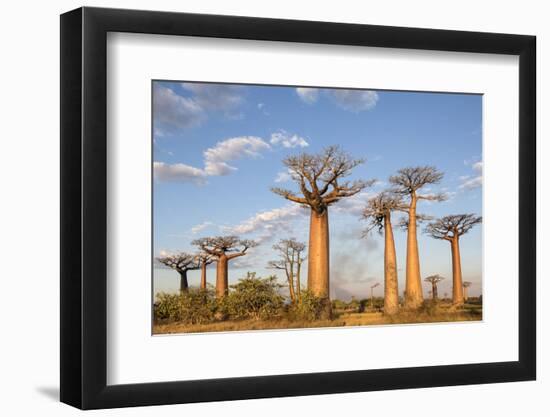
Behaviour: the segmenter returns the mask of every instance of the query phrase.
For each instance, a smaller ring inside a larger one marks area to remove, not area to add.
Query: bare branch
[[[283,162],[291,174],[292,179],[298,184],[302,197],[292,191],[279,188],[272,188],[273,192],[291,201],[309,206],[321,214],[329,205],[343,198],[353,196],[372,184],[375,181],[360,181],[346,182],[339,184],[339,180],[350,175],[353,168],[365,161],[361,159],[354,159],[349,155],[345,153],[337,146],[326,147],[320,154],[310,154],[304,153],[287,157]]]
[[[407,167],[399,170],[397,175],[391,176],[389,180],[394,186],[393,192],[403,195],[409,195],[414,193],[427,184],[436,184],[440,182],[444,175],[444,174],[432,166],[418,166],[416,167]]]
[[[439,239],[447,240],[449,241],[456,237],[461,236],[471,230],[476,225],[482,222],[482,217],[471,214],[460,214],[458,215],[451,215],[443,217],[427,225],[425,232],[426,233],[434,238]]]
[[[289,190],[273,187],[275,188],[271,188],[271,191],[281,196],[290,201],[295,202],[301,204],[308,204],[307,200],[308,199],[299,197],[295,194]]]
[[[231,235],[229,236],[225,236],[207,237],[194,240],[192,243],[200,248],[204,252],[218,259],[222,256],[226,256],[230,259],[240,256],[244,256],[247,250],[258,245],[258,243],[252,240],[244,240],[240,239],[236,236]]]
[[[396,225],[403,230],[407,230],[409,226],[409,218],[408,216],[406,217],[401,217]],[[416,213],[415,215],[416,221],[417,223],[421,223],[433,220],[432,216]]]
[[[436,194],[417,195],[417,198],[420,199],[432,201],[442,202],[448,199],[448,195],[445,193],[434,193]]]
[[[401,196],[385,191],[368,200],[367,205],[362,214],[362,218],[369,221],[369,224],[363,235],[366,236],[371,231],[376,228],[380,234],[383,230],[385,218],[391,215],[391,211],[402,210],[406,210],[407,208]]]
[[[179,272],[184,272],[188,270],[193,270],[201,268],[199,263],[198,263],[195,255],[190,254],[183,252],[175,254],[156,258],[158,262],[159,262],[166,266]]]

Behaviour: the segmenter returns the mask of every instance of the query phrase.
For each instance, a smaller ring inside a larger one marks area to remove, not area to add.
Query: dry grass
[[[480,306],[468,306],[460,310],[452,310],[449,305],[441,305],[436,311],[408,312],[402,312],[394,316],[385,316],[379,312],[347,313],[335,314],[336,317],[332,320],[304,321],[292,321],[285,318],[270,320],[255,320],[227,321],[198,325],[187,325],[179,323],[156,324],[153,329],[153,334],[193,333],[239,331],[281,329],[306,328],[332,327],[378,325],[418,323],[452,322],[463,321],[479,321],[483,318]]]

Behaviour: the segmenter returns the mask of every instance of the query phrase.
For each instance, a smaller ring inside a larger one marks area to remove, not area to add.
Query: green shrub
[[[326,300],[315,296],[308,290],[302,290],[301,295],[301,300],[295,304],[290,306],[288,314],[291,320],[296,320],[313,321],[319,319],[326,307]]]
[[[439,301],[439,300],[428,299],[430,300],[425,300],[419,311],[426,314],[430,316],[434,316],[440,314],[441,312],[441,307]]]
[[[204,324],[214,321],[217,306],[213,291],[209,290],[195,289],[189,289],[188,291],[178,295],[162,293],[158,294],[154,310],[155,320],[170,322],[176,321],[188,324]]]
[[[248,272],[246,277],[242,279],[236,284],[230,286],[231,290],[227,296],[223,298],[221,308],[223,314],[227,315],[232,319],[271,319],[279,316],[282,312],[284,298],[278,293],[281,286],[277,283],[277,279],[274,275],[266,278],[256,277],[255,273]]]
[[[181,317],[179,305],[179,295],[175,294],[170,294],[162,292],[157,295],[157,300],[154,305],[154,315],[155,321],[179,321]]]

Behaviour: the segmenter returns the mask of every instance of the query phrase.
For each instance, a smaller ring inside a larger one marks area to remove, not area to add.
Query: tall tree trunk
[[[224,254],[219,257],[217,263],[216,286],[216,298],[223,298],[228,292],[228,257]]]
[[[464,298],[462,282],[461,262],[460,255],[459,244],[459,240],[458,236],[454,236],[451,241],[452,260],[453,278],[453,304],[459,306],[464,304]]]
[[[301,283],[300,279],[301,269],[301,262],[298,262],[297,266],[296,281],[296,288],[297,298],[298,302],[301,302]]]
[[[309,247],[308,270],[308,288],[314,296],[324,299],[324,306],[322,314],[320,318],[326,319],[331,317],[330,289],[329,284],[329,234],[328,209],[324,209],[322,215],[311,209]]]
[[[433,282],[432,285],[432,298],[435,302],[436,299],[437,301],[438,295],[437,283]]]
[[[180,275],[180,293],[183,293],[188,291],[188,285],[187,274],[187,270],[178,270],[178,272]]]
[[[294,289],[293,274],[293,270],[292,265],[290,268],[286,267],[285,266],[285,271],[287,276],[287,280],[289,288],[289,293],[292,304],[296,303],[296,298]]]
[[[207,284],[207,277],[206,270],[207,266],[206,263],[202,262],[201,265],[201,274],[200,289],[202,290],[206,290]]]
[[[399,306],[397,271],[395,246],[392,227],[390,214],[389,213],[385,216],[384,225],[385,238],[384,261],[384,313],[390,315],[397,313]]]
[[[417,237],[417,229],[416,210],[417,198],[414,192],[411,196],[411,201],[409,209],[409,219],[407,239],[406,275],[406,291],[405,304],[406,308],[413,309],[419,308],[423,301],[418,248]]]

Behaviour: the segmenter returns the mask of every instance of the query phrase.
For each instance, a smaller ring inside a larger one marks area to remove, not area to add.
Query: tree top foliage
[[[482,222],[482,217],[471,214],[460,214],[456,215],[451,215],[442,217],[427,225],[425,232],[436,239],[451,240],[466,233],[476,225]]]
[[[238,236],[231,235],[227,236],[204,237],[194,240],[191,244],[198,246],[200,250],[212,256],[219,257],[225,255],[229,258],[232,258],[245,255],[247,250],[258,245],[258,243],[252,240],[244,239],[240,239]]]
[[[445,279],[445,278],[438,274],[434,274],[436,275],[431,275],[425,278],[424,281],[434,284],[436,284],[441,281]]]
[[[183,271],[197,269],[201,266],[200,265],[195,255],[183,252],[179,253],[156,258],[158,262],[159,262],[170,268],[174,269],[178,271]]]
[[[392,191],[397,194],[404,195],[414,195],[419,189],[428,184],[438,184],[445,175],[434,166],[417,166],[415,167],[408,167],[400,169],[397,174],[390,177],[389,180],[393,187]],[[417,196],[417,198],[440,201],[444,200],[446,198],[444,194],[431,194],[427,195]]]
[[[288,200],[310,207],[319,213],[323,213],[327,207],[343,198],[353,196],[365,188],[372,185],[375,181],[339,181],[350,175],[353,168],[363,163],[365,159],[355,159],[341,150],[340,146],[331,146],[316,154],[302,153],[298,155],[289,156],[282,161],[288,169],[291,177],[299,186],[300,190],[299,194],[283,188],[272,188],[272,191]]]
[[[379,232],[383,231],[385,218],[393,211],[403,211],[407,209],[407,207],[403,200],[402,196],[386,192],[382,192],[368,200],[367,205],[363,211],[362,218],[368,220],[369,224],[365,232],[366,235],[373,229],[377,228]]]

